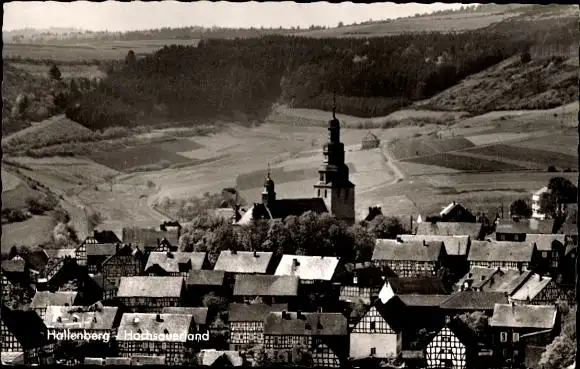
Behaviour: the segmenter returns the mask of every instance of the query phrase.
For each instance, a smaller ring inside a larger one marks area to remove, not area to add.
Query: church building
[[[261,203],[254,203],[236,224],[242,225],[247,224],[255,219],[282,219],[291,215],[299,216],[306,212],[311,211],[319,214],[324,213],[329,213],[336,218],[351,224],[355,222],[355,185],[349,180],[349,169],[345,161],[345,152],[344,145],[340,140],[340,123],[336,117],[333,108],[333,119],[329,121],[328,129],[329,133],[329,140],[323,147],[324,160],[319,170],[319,180],[314,184],[315,198],[276,199],[275,185],[269,170],[263,188]]]

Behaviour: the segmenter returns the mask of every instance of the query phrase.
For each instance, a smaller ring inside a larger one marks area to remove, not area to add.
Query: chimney
[[[543,278],[541,274],[538,274],[538,280],[541,281],[543,280]]]
[[[133,324],[138,324],[139,322],[139,317],[134,317],[133,322]]]
[[[97,318],[95,317],[93,317],[93,323],[97,323]]]
[[[257,259],[258,255],[257,251],[254,251],[254,257],[256,257]]]
[[[171,251],[167,251],[167,258],[173,258],[174,255],[173,254]]]
[[[423,246],[428,246],[428,245],[425,239],[423,239]]]
[[[356,273],[354,273],[353,276],[353,284],[356,285],[358,284],[358,277]]]
[[[62,318],[60,315],[58,318],[57,316],[57,321],[58,323],[62,323]]]
[[[397,236],[396,240],[398,243],[402,243],[403,241],[401,237],[399,236]]]
[[[292,267],[292,271],[294,271],[295,272],[300,264],[297,258],[294,258],[293,260]]]
[[[156,318],[156,322],[162,322],[164,321],[159,313],[158,315],[157,313]]]

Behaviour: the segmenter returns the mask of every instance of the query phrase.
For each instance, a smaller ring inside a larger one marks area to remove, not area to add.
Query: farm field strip
[[[143,146],[130,148],[108,152],[96,152],[91,155],[90,158],[98,163],[119,171],[123,171],[140,166],[154,165],[163,162],[167,162],[170,164],[175,164],[188,162],[190,159],[181,155],[154,147],[147,146]]]
[[[540,163],[532,161],[516,160],[512,158],[507,158],[502,155],[497,156],[493,155],[481,154],[477,152],[467,151],[461,151],[457,152],[454,152],[455,155],[470,158],[486,160],[492,160],[505,163],[523,167],[524,168],[532,170],[537,170],[546,169],[546,166]]]
[[[22,246],[37,246],[46,243],[50,238],[53,229],[55,225],[53,218],[47,214],[42,216],[35,216],[23,222],[20,222],[2,225],[1,246],[2,252],[8,252],[13,245]]]
[[[489,133],[487,134],[483,134],[471,136],[467,136],[466,139],[467,139],[477,146],[488,145],[501,143],[506,141],[523,140],[530,137],[530,133]]]
[[[532,162],[532,161],[538,165],[548,166],[552,165],[558,167],[571,168],[578,167],[578,157],[554,152],[530,148],[516,147],[508,145],[499,144],[497,145],[480,147],[464,151],[467,153],[471,153],[483,155],[491,157],[503,158],[516,161],[523,161]]]
[[[447,167],[462,171],[511,171],[525,168],[495,160],[490,160],[478,158],[474,158],[462,156],[450,153],[440,153],[435,155],[419,157],[414,159],[405,160],[408,161],[423,164]]]

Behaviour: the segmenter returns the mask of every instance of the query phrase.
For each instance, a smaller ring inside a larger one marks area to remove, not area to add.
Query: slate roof
[[[346,273],[343,274],[340,279],[342,285],[354,285],[353,277],[356,275],[357,279],[357,285],[365,287],[373,287],[382,285],[386,276],[384,272],[380,267],[374,266],[370,262],[362,264],[360,263],[355,264],[349,263],[344,265]]]
[[[266,304],[254,304],[230,303],[228,310],[228,321],[231,322],[259,321],[263,321],[268,314],[272,312],[283,311],[288,310],[288,304],[274,304],[270,305]]]
[[[24,360],[24,352],[1,352],[1,361],[2,365],[24,365],[25,361]]]
[[[389,277],[387,280],[396,295],[411,294],[421,294],[425,295],[434,294],[447,294],[448,292],[442,280],[436,277]]]
[[[75,257],[75,254],[76,248],[68,248],[66,249],[49,249],[45,250],[50,259],[60,259],[64,258],[68,256],[71,257]]]
[[[117,295],[119,297],[180,297],[182,293],[183,282],[183,278],[178,276],[174,277],[156,276],[134,276],[130,277],[121,277],[119,288]]]
[[[376,239],[375,243],[375,247],[371,260],[408,261],[438,261],[441,254],[441,250],[443,247],[443,242],[423,242],[419,241],[407,242],[400,242],[396,240],[388,239]]]
[[[258,273],[265,274],[270,264],[273,254],[272,252],[255,252],[239,251],[235,252],[229,251],[222,251],[219,256],[213,270],[219,270],[234,273]]]
[[[187,285],[219,286],[223,285],[224,281],[225,272],[217,270],[194,270],[190,271],[186,280]]]
[[[566,236],[563,234],[527,234],[525,240],[527,242],[533,242],[536,244],[538,251],[551,251],[554,242],[561,244],[558,246],[563,248],[566,243]]]
[[[91,309],[87,307],[79,306],[49,306],[43,319],[47,328],[51,329],[82,329],[109,330],[113,328],[118,311],[118,307],[101,306],[97,309]],[[59,316],[61,319],[60,323],[58,320]],[[75,316],[77,320],[75,322]]]
[[[501,269],[501,273],[499,273],[488,280],[482,287],[484,291],[491,291],[500,292],[504,293],[511,294],[528,278],[532,271],[520,271],[516,269]]]
[[[554,220],[548,219],[543,220],[537,219],[524,219],[517,221],[503,219],[499,219],[496,228],[496,233],[529,234],[552,234],[554,226]]]
[[[108,244],[86,244],[86,253],[87,257],[90,256],[110,256],[116,254],[117,250],[120,245],[116,244],[112,244],[106,243]]]
[[[3,260],[1,264],[1,267],[3,272],[14,273],[22,273],[25,271],[26,263],[23,258],[16,258],[18,259]]]
[[[215,364],[218,359],[223,358],[227,359],[232,366],[242,366],[244,361],[240,355],[239,351],[225,350],[205,349],[200,351],[198,355],[199,359],[199,364],[203,366],[211,366]],[[222,362],[221,365],[225,365]]]
[[[518,262],[531,262],[534,250],[534,243],[524,242],[491,241],[490,241],[473,241],[468,255],[468,261],[487,262],[497,261]]]
[[[112,284],[106,279],[105,279],[103,275],[99,273],[100,274],[89,274],[89,277],[94,281],[96,285],[102,289],[104,291],[110,291],[116,289],[116,287]]]
[[[482,223],[460,222],[439,222],[435,223],[427,222],[417,223],[416,235],[434,235],[443,236],[466,235],[470,236],[471,240],[478,240],[482,233],[483,225]]]
[[[296,198],[294,199],[280,199],[275,201],[267,206],[261,203],[257,203],[250,207],[237,224],[248,224],[254,219],[283,219],[289,216],[299,216],[307,212],[311,211],[318,214],[327,213],[329,212],[322,198]]]
[[[507,303],[508,299],[504,293],[500,292],[489,292],[467,291],[459,291],[452,295],[440,305],[441,308],[447,310],[493,310],[495,304],[502,303]]]
[[[37,291],[34,296],[31,303],[31,308],[45,308],[49,306],[73,306],[78,294],[77,292],[67,291],[59,291],[55,292],[45,291]]]
[[[492,268],[477,266],[473,266],[468,273],[467,273],[455,284],[457,289],[459,289],[463,286],[466,281],[471,280],[470,287],[475,288],[481,288],[483,284],[487,282],[491,276],[496,274],[500,272],[497,268]]]
[[[204,307],[165,307],[161,310],[163,314],[189,314],[193,316],[194,320],[197,325],[203,325],[207,324],[207,318],[208,308]]]
[[[123,243],[129,244],[133,244],[149,248],[155,247],[165,238],[171,246],[177,246],[179,241],[177,230],[171,229],[167,231],[163,231],[151,228],[141,228],[131,227],[129,228],[123,228],[122,233]]]
[[[275,275],[280,276],[297,276],[302,280],[320,280],[331,281],[339,263],[339,257],[321,256],[292,255],[284,254],[281,259],[275,272]]]
[[[24,311],[22,310],[12,310],[2,303],[0,317],[7,328],[17,339],[24,349],[36,348],[47,343],[46,338],[46,327],[43,321],[35,311],[31,310]]]
[[[163,270],[170,273],[176,273],[180,272],[179,264],[188,264],[192,267],[185,270],[197,270],[201,269],[207,256],[206,252],[150,252],[145,268],[145,272],[154,265],[158,265]]]
[[[442,216],[448,214],[454,209],[458,207],[465,209],[466,209],[465,207],[460,204],[454,201],[448,205],[441,210],[440,215]]]
[[[446,252],[448,255],[457,256],[467,255],[468,247],[471,238],[467,235],[455,236],[426,235],[401,235],[397,237],[403,240],[403,242],[421,242],[425,241],[430,242],[443,242],[445,247]]]
[[[235,279],[235,283],[233,293],[234,296],[297,296],[298,294],[299,278],[294,276],[262,275],[256,275],[238,274]]]
[[[495,304],[493,315],[490,321],[490,326],[497,327],[525,328],[546,329],[544,330],[552,329],[556,323],[557,315],[557,310],[555,306],[549,305],[534,305],[500,304]]]
[[[169,335],[158,338],[162,341],[169,342],[186,342],[188,333],[190,332],[190,328],[194,323],[193,316],[189,314],[167,314],[145,313],[126,313],[122,316],[118,331],[117,341],[145,341],[151,339],[146,337],[147,332],[160,334],[161,335],[165,334]],[[140,331],[141,335],[137,337],[131,336]]]
[[[444,302],[449,299],[449,295],[436,294],[436,295],[410,294],[406,294],[404,295],[398,295],[402,302],[409,307],[438,307]]]
[[[388,299],[387,301],[383,302],[380,297],[376,300],[373,306],[377,311],[385,320],[391,329],[392,329],[396,332],[400,332],[406,325],[408,321],[409,317],[409,313],[408,308],[405,304],[400,297],[395,295]]]
[[[273,312],[267,315],[264,325],[264,335],[274,335],[283,336],[287,335],[296,336],[345,336],[348,334],[347,329],[348,326],[346,317],[340,313],[318,313],[306,312],[298,314],[297,312]]]
[[[94,231],[92,237],[99,243],[120,243],[121,241],[113,231],[109,230],[105,230],[101,231]]]
[[[550,277],[543,277],[540,275],[532,273],[523,284],[512,293],[511,299],[521,301],[525,301],[529,298],[531,300],[535,298],[552,280]]]

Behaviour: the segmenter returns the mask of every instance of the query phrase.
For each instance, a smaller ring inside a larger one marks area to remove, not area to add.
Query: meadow
[[[389,144],[388,148],[395,158],[399,160],[409,160],[416,157],[429,156],[450,151],[463,150],[474,146],[472,142],[463,137],[457,138],[435,139],[428,137],[429,138],[424,138],[396,141]]]
[[[491,172],[498,171],[512,171],[526,169],[523,167],[496,160],[471,157],[449,153],[438,153],[431,155],[418,157],[405,160],[416,163],[431,165],[454,169],[466,172],[474,172],[487,171]]]
[[[55,222],[51,215],[44,215],[40,216],[35,216],[23,222],[7,224],[2,224],[1,249],[2,252],[8,252],[13,245],[22,246],[36,246],[41,245],[49,241],[51,236],[52,231],[55,225]]]
[[[91,160],[118,171],[124,171],[147,170],[160,170],[175,164],[187,163],[191,160],[184,156],[179,155],[173,152],[154,147],[144,145],[137,147],[133,147],[110,152],[106,151],[96,152],[90,155]]]
[[[579,157],[556,152],[526,147],[518,147],[502,144],[482,147],[466,150],[467,153],[472,153],[481,154],[492,157],[522,161],[529,161],[544,165],[545,167],[552,166],[563,169],[570,168],[578,168],[578,158]]]

